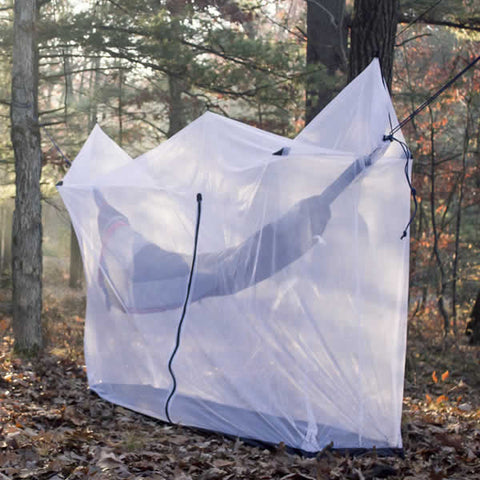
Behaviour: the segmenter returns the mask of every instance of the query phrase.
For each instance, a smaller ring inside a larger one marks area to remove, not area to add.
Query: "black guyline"
[[[416,195],[417,193],[415,188],[413,187],[409,173],[409,164],[413,157],[410,150],[405,142],[398,139],[391,134],[385,137],[384,135],[384,140],[394,141],[400,144],[406,159],[404,170],[405,175],[411,194],[412,198],[414,202],[414,211],[404,229],[400,238],[402,241],[407,235],[407,231],[411,225],[417,213],[418,207],[418,203]]]
[[[406,27],[396,34],[395,39],[399,36],[403,34],[406,30],[413,26],[415,23],[419,21],[428,13],[441,3],[444,0],[438,0],[435,2],[422,13],[410,22]]]
[[[414,211],[402,234],[401,239],[405,238],[407,235],[407,231],[416,216],[418,205],[416,195],[416,191],[411,182],[409,174],[409,163],[412,158],[411,152],[406,144],[393,136],[397,132],[428,106],[439,96],[461,77],[480,60],[480,55],[474,59],[462,70],[453,77],[418,107],[407,117],[394,128],[391,127],[391,120],[389,116],[391,130],[390,134],[384,136],[384,140],[395,141],[400,144],[406,158],[405,169],[405,175],[414,203]]]
[[[480,60],[480,54],[466,66],[463,70],[458,73],[451,79],[447,82],[439,89],[418,107],[407,117],[394,128],[392,129],[390,133],[387,137],[392,136],[402,128],[436,99],[440,95],[454,83],[462,76]]]
[[[174,358],[180,346],[181,334],[182,327],[185,317],[192,284],[194,268],[196,260],[201,213],[201,208],[202,196],[199,192],[196,197],[197,201],[197,218],[195,232],[194,249],[186,295],[181,317],[177,329],[175,347],[170,357],[168,364],[168,369],[172,379],[173,383],[172,389],[165,403],[165,414],[169,423],[173,423],[169,411],[170,403],[177,387],[177,381],[172,366]]]

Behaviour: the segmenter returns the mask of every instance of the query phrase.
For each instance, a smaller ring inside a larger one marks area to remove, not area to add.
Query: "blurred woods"
[[[463,329],[480,286],[479,238],[480,216],[480,162],[480,68],[476,68],[462,77],[404,129],[404,133],[414,156],[413,179],[417,192],[418,212],[411,229],[411,266],[410,289],[411,317],[416,325],[432,324],[446,333]],[[398,115],[402,118],[480,53],[480,6],[475,2],[436,2],[423,6],[425,15],[413,24],[399,25],[395,60],[393,93]],[[405,16],[413,21],[420,12],[408,9]],[[421,2],[411,2],[417,10]]]
[[[282,135],[292,136],[347,83],[349,34],[355,18],[354,1],[300,0],[126,0],[118,3],[112,0],[42,0],[38,25],[39,45],[39,119],[42,129],[43,168],[41,186],[44,203],[58,208],[61,221],[46,222],[43,249],[47,264],[45,283],[69,279],[72,287],[82,282],[78,247],[56,196],[54,184],[63,177],[67,167],[62,152],[72,160],[96,122],[134,157],[172,135],[208,109]],[[471,70],[406,127],[404,132],[415,159],[413,181],[417,191],[418,211],[411,228],[411,322],[420,331],[433,328],[447,333],[463,328],[480,286],[480,193],[480,68]],[[474,0],[400,1],[391,90],[400,121],[480,52],[480,5]],[[10,97],[13,18],[12,0],[0,0],[0,151],[0,265],[3,285],[9,283],[10,267],[11,201],[14,195],[13,152],[10,140]],[[44,222],[54,214],[44,208]],[[399,224],[399,237],[404,226]]]

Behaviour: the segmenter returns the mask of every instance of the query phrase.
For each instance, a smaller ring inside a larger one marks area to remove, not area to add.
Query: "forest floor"
[[[411,322],[407,359],[403,423],[404,457],[378,457],[374,452],[355,457],[339,454],[327,448],[315,458],[305,458],[287,453],[282,445],[273,450],[252,447],[216,434],[207,434],[186,428],[171,426],[106,402],[88,390],[83,358],[83,323],[84,299],[80,294],[74,295],[65,290],[61,299],[47,294],[45,301],[44,328],[48,344],[44,355],[34,362],[22,360],[13,355],[10,317],[0,314],[0,480],[15,479],[174,479],[178,480],[255,479],[309,480],[332,479],[370,480],[375,478],[440,480],[445,479],[480,479],[480,347],[469,347],[460,335],[446,344],[438,334],[438,326],[420,329],[421,322]]]

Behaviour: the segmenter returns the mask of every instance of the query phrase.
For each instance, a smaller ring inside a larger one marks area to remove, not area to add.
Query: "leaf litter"
[[[307,458],[288,453],[283,443],[272,449],[249,446],[240,441],[183,427],[169,425],[104,401],[88,389],[81,348],[83,324],[77,308],[65,308],[57,301],[49,298],[44,314],[49,343],[44,355],[34,362],[18,359],[12,353],[13,340],[8,325],[10,319],[4,316],[0,346],[0,480],[27,479],[50,480],[110,479],[191,480],[241,479],[318,480],[336,479],[359,480],[389,479],[430,480],[453,479],[480,479],[480,350],[462,345],[446,349],[437,341],[414,338],[409,340],[403,422],[404,457],[380,457],[373,451],[360,456],[341,455],[328,446],[314,458]]]

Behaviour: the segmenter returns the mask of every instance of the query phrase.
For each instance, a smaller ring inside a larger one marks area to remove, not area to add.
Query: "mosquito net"
[[[404,177],[405,156],[398,143],[383,140],[397,121],[376,60],[349,85],[293,140],[278,136],[208,112],[156,148],[133,160],[96,126],[58,188],[71,217],[81,247],[88,286],[85,347],[89,386],[105,399],[156,418],[274,444],[279,442],[309,452],[315,452],[333,441],[336,448],[401,448],[400,430],[405,349],[409,242],[399,238],[409,216],[409,189]]]

